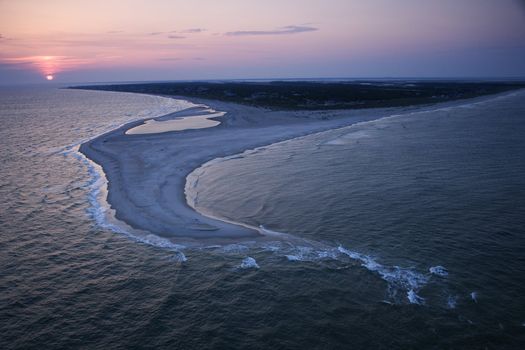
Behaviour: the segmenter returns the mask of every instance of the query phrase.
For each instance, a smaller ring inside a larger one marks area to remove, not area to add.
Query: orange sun
[[[50,74],[46,76],[46,78],[49,82],[50,81],[54,79],[54,76]]]

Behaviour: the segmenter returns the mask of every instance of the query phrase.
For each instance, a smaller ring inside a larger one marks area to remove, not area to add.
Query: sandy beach
[[[133,122],[100,136],[81,145],[80,150],[87,157],[101,166],[108,180],[108,202],[115,211],[116,218],[137,229],[170,239],[183,237],[193,239],[205,238],[221,240],[262,237],[265,231],[225,222],[204,216],[192,209],[186,201],[185,188],[187,175],[205,163],[216,158],[230,156],[249,150],[297,137],[393,115],[457,104],[466,104],[463,100],[432,106],[406,107],[358,110],[312,111],[277,111],[217,101],[191,99],[196,107],[146,121],[142,120]],[[193,128],[191,118],[200,119]],[[154,129],[145,128],[149,125],[155,125]],[[175,123],[182,121],[184,125],[180,126]],[[202,124],[203,117],[207,124]],[[483,97],[474,100],[487,99]]]

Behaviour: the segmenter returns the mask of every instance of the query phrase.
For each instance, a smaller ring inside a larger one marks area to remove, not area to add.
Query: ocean
[[[80,143],[132,120],[166,114],[190,106],[189,102],[136,94],[26,87],[0,89],[0,233],[0,348],[68,348],[287,349],[447,349],[518,349],[525,345],[525,92],[517,92],[482,102],[394,116],[282,142],[208,163],[196,170],[200,178],[189,198],[200,213],[278,233],[289,239],[261,243],[246,241],[221,246],[205,244],[189,249],[154,236],[136,237],[105,219],[103,181],[96,167],[75,151]]]

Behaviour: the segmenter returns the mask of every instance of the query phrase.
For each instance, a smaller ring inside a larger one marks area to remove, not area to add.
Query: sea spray
[[[254,268],[255,269],[259,269],[260,267],[254,258],[247,256],[249,257],[244,258],[241,263],[239,267],[242,269],[250,269]]]
[[[448,271],[442,266],[437,265],[439,266],[434,266],[429,268],[429,272],[432,274],[442,277],[444,277],[448,276]]]

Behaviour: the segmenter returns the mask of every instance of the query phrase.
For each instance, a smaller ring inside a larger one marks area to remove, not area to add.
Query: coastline
[[[396,115],[450,107],[489,100],[501,95],[512,95],[514,91],[496,95],[484,96],[466,100],[459,100],[430,105],[375,109],[315,111],[276,111],[225,102],[179,97],[199,105],[204,104],[213,110],[226,112],[217,126],[203,129],[195,129],[152,134],[126,134],[126,131],[143,124],[144,120],[134,121],[84,143],[80,146],[79,151],[102,168],[108,183],[107,201],[115,213],[115,217],[134,229],[151,233],[169,240],[196,239],[216,240],[222,242],[231,240],[263,238],[269,231],[246,227],[236,223],[231,223],[197,212],[187,200],[188,177],[205,164],[217,159],[234,156],[247,151],[315,133],[346,127],[361,122],[366,122]],[[168,120],[173,114],[152,118],[159,121]]]

